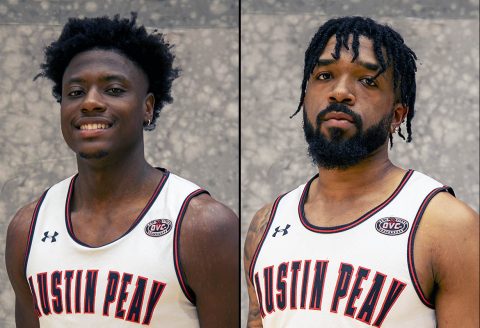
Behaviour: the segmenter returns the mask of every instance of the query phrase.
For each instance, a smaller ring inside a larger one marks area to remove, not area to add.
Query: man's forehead
[[[371,61],[377,62],[376,56],[374,50],[374,45],[373,40],[365,36],[361,35],[359,37],[358,53],[358,57],[366,60]],[[337,44],[337,39],[335,35],[332,35],[328,41],[322,53],[320,54],[319,59],[328,59],[333,58],[333,54],[335,53],[335,49]],[[345,53],[349,53],[353,57],[353,49],[352,45],[353,41],[353,36],[354,35],[350,34],[347,41],[348,49],[342,44],[340,48],[340,56]]]

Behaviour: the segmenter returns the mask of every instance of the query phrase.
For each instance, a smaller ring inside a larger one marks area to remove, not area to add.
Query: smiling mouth
[[[111,127],[111,125],[110,124],[96,123],[92,123],[88,124],[83,124],[78,128],[81,130],[94,130],[107,129]]]

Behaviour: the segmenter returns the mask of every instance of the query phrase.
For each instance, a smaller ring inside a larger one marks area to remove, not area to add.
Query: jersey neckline
[[[69,185],[66,202],[65,209],[65,221],[67,230],[71,238],[78,244],[87,248],[94,249],[99,249],[116,242],[124,237],[132,231],[140,222],[151,207],[160,193],[168,178],[171,172],[163,168],[156,168],[163,172],[162,177],[152,195],[142,210],[132,224],[128,230],[117,238],[105,244],[98,246],[92,246],[86,243],[79,240],[74,233],[71,218],[71,208],[70,208],[74,187],[75,182],[78,176],[78,173],[73,176]]]
[[[300,198],[298,208],[298,212],[300,220],[304,227],[313,232],[320,233],[333,233],[342,232],[350,229],[360,224],[378,212],[390,203],[400,192],[413,174],[415,170],[409,169],[404,175],[401,181],[392,194],[385,200],[381,203],[365,213],[358,218],[346,224],[336,226],[326,227],[317,226],[310,223],[306,217],[304,209],[305,200],[312,182],[320,175],[318,173],[309,180],[306,184]]]

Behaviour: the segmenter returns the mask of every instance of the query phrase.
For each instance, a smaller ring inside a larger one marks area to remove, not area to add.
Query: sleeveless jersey
[[[278,198],[274,203],[266,229],[254,254],[249,271],[249,278],[255,289],[264,327],[353,327],[418,328],[435,327],[434,307],[420,289],[413,261],[414,237],[425,208],[434,195],[442,191],[454,191],[423,174],[409,170],[393,193],[382,203],[351,223],[333,227],[318,227],[309,223],[304,214],[304,203],[311,183],[317,176],[304,185]]]
[[[181,223],[187,207],[193,197],[206,192],[192,183],[164,170],[164,174],[150,200],[127,232],[116,240],[99,247],[92,247],[75,238],[70,217],[70,205],[76,175],[53,186],[42,195],[34,212],[29,234],[25,259],[25,273],[34,301],[34,309],[41,327],[139,327],[143,326],[162,327],[199,327],[193,292],[185,282],[179,257],[179,235]]]

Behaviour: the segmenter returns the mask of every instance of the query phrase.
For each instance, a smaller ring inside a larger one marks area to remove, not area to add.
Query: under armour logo
[[[49,231],[45,231],[47,232],[44,232],[44,237],[42,238],[42,242],[44,242],[47,240],[45,239],[51,238],[51,243],[56,242],[56,237],[58,236],[58,232],[54,231],[54,233],[51,237],[49,234]]]
[[[272,237],[276,237],[276,234],[280,232],[282,232],[282,236],[285,236],[288,232],[288,230],[287,230],[290,226],[288,223],[284,229],[280,229],[280,226],[277,226],[275,229],[275,231],[273,235],[272,236]]]

